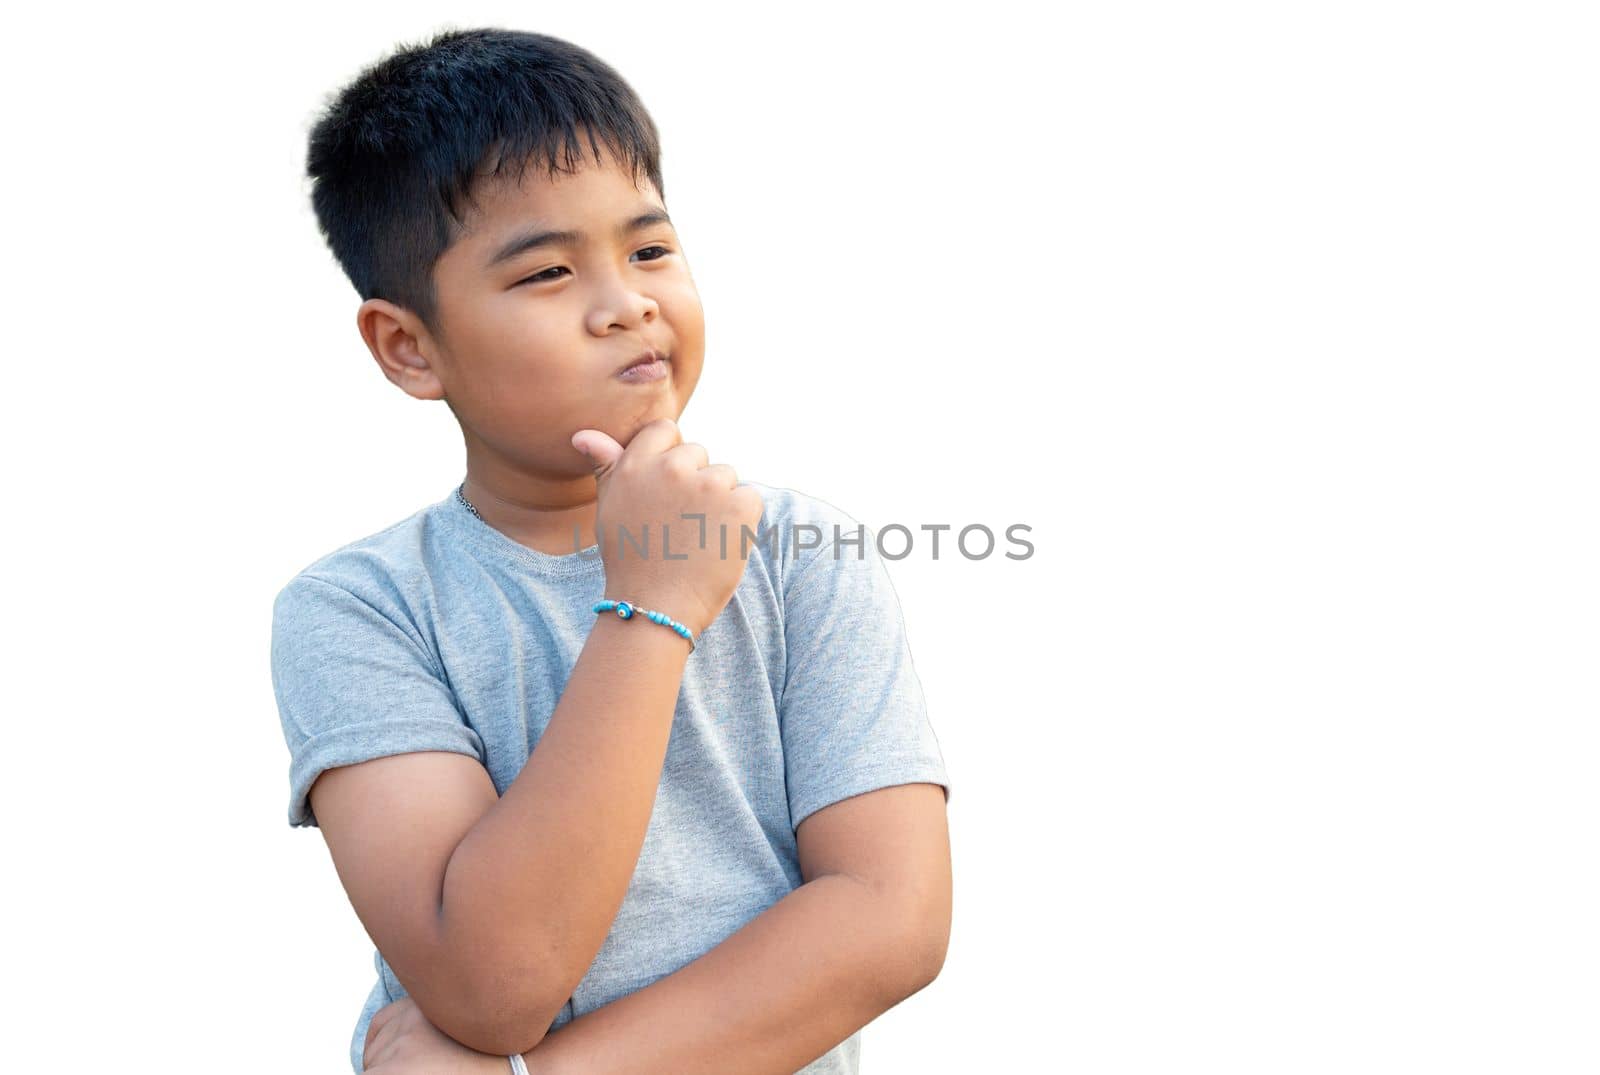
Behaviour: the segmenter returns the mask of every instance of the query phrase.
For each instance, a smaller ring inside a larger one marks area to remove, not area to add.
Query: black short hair
[[[601,160],[597,136],[636,177],[648,177],[664,200],[658,129],[635,92],[614,69],[583,48],[549,35],[496,28],[444,29],[425,44],[404,46],[366,68],[333,98],[310,132],[307,166],[313,208],[323,236],[363,301],[378,296],[414,312],[432,332],[438,329],[433,269],[438,259],[462,233],[461,198],[471,203],[474,181],[493,155],[492,176],[513,165],[519,180],[529,162],[540,161],[551,175],[573,172],[582,153],[580,134],[586,137],[597,163]]]

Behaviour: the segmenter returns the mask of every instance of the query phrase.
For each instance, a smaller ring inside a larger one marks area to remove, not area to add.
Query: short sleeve
[[[301,574],[283,588],[274,601],[271,640],[271,672],[282,728],[290,754],[288,822],[292,826],[317,826],[307,795],[313,783],[325,770],[390,755],[419,751],[452,751],[485,761],[485,748],[477,733],[466,724],[449,689],[420,641],[393,610],[386,612],[334,583]]]
[[[887,786],[917,782],[940,783],[949,802],[950,786],[939,744],[927,716],[923,693],[913,665],[899,602],[877,549],[873,531],[845,516],[836,540],[831,532],[820,550],[798,566],[784,586],[785,677],[779,708],[791,819],[795,828],[812,813],[837,801]]]

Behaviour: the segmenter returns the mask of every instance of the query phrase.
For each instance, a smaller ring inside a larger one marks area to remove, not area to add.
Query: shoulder
[[[758,530],[759,541],[751,557],[759,559],[778,593],[788,594],[800,577],[836,577],[860,573],[855,566],[873,559],[874,533],[861,520],[831,501],[791,488],[749,481],[763,495],[764,509]]]
[[[341,545],[300,568],[280,587],[274,600],[275,609],[291,603],[301,595],[341,591],[360,602],[385,610],[411,607],[417,594],[427,589],[429,566],[447,544],[441,541],[439,505],[429,505],[375,532]]]
[[[805,563],[838,540],[849,541],[859,533],[866,533],[863,523],[837,505],[813,495],[790,488],[745,480],[741,483],[755,487],[763,497],[764,509],[759,528],[763,550],[776,550],[787,564]]]

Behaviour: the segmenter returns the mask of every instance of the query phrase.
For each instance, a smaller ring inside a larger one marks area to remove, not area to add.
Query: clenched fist
[[[572,445],[591,460],[599,486],[596,525],[606,577],[605,597],[660,611],[684,624],[698,637],[716,618],[733,594],[746,567],[744,528],[756,531],[764,507],[760,493],[752,486],[740,484],[731,465],[710,463],[704,446],[683,442],[677,423],[664,417],[641,427],[625,449],[606,433],[593,429],[580,430],[572,436]]]

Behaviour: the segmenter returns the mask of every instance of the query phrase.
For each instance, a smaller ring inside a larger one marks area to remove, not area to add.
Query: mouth
[[[664,360],[668,357],[653,348],[649,348],[615,371],[619,374],[633,368]]]
[[[653,381],[665,376],[671,356],[651,348],[631,360],[628,364],[617,370],[615,376],[625,381]]]

